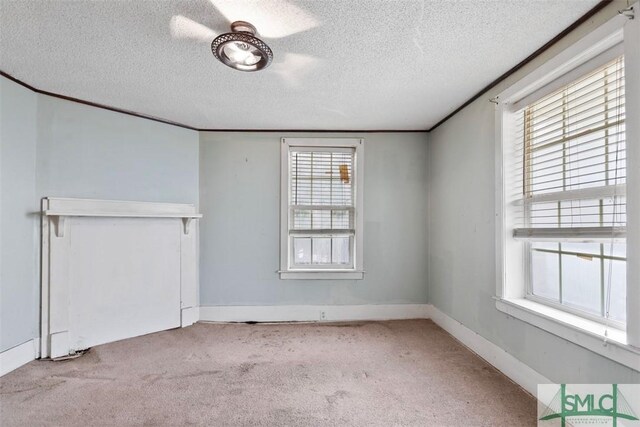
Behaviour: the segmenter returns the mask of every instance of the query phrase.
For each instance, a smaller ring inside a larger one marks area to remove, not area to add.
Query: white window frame
[[[502,92],[497,97],[496,116],[496,308],[501,311],[636,370],[640,368],[640,2],[633,4],[634,20],[622,15],[616,16],[560,53]],[[603,324],[577,312],[558,308],[527,297],[529,273],[524,242],[513,237],[518,208],[515,199],[506,190],[509,186],[507,170],[513,150],[510,145],[513,141],[510,114],[576,79],[601,64],[616,45],[620,45],[625,57],[625,69],[627,164],[626,200],[627,204],[627,319],[626,330]]]
[[[363,213],[364,156],[364,140],[360,138],[281,138],[281,182],[280,267],[279,273],[281,279],[342,280],[359,280],[364,278],[363,259],[363,230],[364,226]],[[308,148],[317,147],[321,149],[334,148],[354,148],[353,175],[355,180],[354,185],[355,211],[354,215],[355,229],[353,252],[353,268],[330,269],[323,266],[306,268],[292,267],[291,262],[289,211],[290,184],[289,155],[291,149],[299,147]]]

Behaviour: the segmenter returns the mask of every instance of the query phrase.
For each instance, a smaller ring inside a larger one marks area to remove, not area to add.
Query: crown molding
[[[405,130],[403,129],[231,129],[199,128],[162,118],[106,105],[40,89],[33,86],[19,79],[4,71],[0,70],[0,76],[4,77],[36,93],[64,100],[111,111],[149,120],[183,128],[200,132],[263,132],[296,133],[308,132],[317,133],[407,133],[426,132],[426,129]]]
[[[60,94],[36,88],[20,80],[6,72],[0,70],[0,75],[36,93],[90,106],[136,117],[154,121],[196,131],[200,129],[198,129],[188,125],[166,119],[140,113],[110,106]]]
[[[488,91],[497,85],[546,51],[571,32],[589,19],[613,1],[614,0],[601,0],[599,3],[548,42],[512,68],[487,85],[461,105],[438,122],[433,126],[426,131],[431,132],[437,128]]]

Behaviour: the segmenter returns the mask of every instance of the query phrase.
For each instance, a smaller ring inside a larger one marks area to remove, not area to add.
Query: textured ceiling
[[[242,1],[197,0],[65,1],[0,0],[0,69],[39,89],[177,122],[198,128],[223,129],[392,129],[416,130],[429,128],[493,80],[532,53],[597,4],[598,0],[388,1],[356,0],[293,1],[280,0]],[[214,36],[227,31],[231,20],[250,20],[275,53],[274,63],[268,69],[253,74],[235,71],[214,60],[209,44]]]

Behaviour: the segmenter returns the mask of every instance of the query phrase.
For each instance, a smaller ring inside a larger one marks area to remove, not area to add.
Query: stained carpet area
[[[199,324],[186,328],[162,332],[96,347],[78,359],[66,361],[34,361],[0,379],[0,425],[132,425],[299,426],[339,425],[370,426],[415,425],[424,426],[514,426],[535,425],[536,402],[533,398],[429,320],[410,320],[332,324]]]

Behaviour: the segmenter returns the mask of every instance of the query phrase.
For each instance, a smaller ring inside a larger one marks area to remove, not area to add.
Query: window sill
[[[605,325],[523,298],[511,299],[496,299],[496,306],[498,310],[576,344],[598,354],[635,370],[640,370],[640,349],[634,347],[627,344],[626,332],[610,327],[608,331],[608,340],[605,345],[604,340]]]
[[[290,270],[288,271],[279,271],[280,279],[287,280],[362,280],[364,277],[364,271],[342,270]]]

